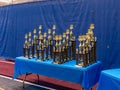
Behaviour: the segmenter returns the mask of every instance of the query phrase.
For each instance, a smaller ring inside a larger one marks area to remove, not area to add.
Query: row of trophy
[[[91,24],[89,29],[86,35],[79,36],[78,40],[79,40],[80,43],[78,48],[76,48],[76,42],[75,35],[74,37],[72,30],[73,32],[73,25],[70,25],[70,28],[66,30],[63,34],[57,35],[56,32],[56,25],[53,25],[52,29],[48,29],[48,30],[47,34],[45,31],[43,34],[42,29],[42,25],[39,26],[39,31],[38,34],[36,29],[34,29],[33,33],[29,32],[29,33],[25,35],[25,41],[23,50],[24,52],[24,57],[29,58],[36,58],[36,59],[41,61],[46,60],[53,59],[53,63],[56,64],[61,64],[71,60],[76,60],[76,65],[81,66],[86,66],[95,61],[96,59],[96,37],[95,39],[93,31],[94,27],[94,24]]]

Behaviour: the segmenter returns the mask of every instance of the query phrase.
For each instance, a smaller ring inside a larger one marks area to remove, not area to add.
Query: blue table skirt
[[[105,70],[101,72],[100,78],[97,90],[120,90],[120,67],[119,69],[115,69]]]
[[[38,61],[35,59],[27,59],[23,57],[17,57],[15,61],[14,74],[13,78],[17,78],[17,77],[26,73],[27,72],[31,73],[38,74],[50,77],[55,78],[62,80],[73,82],[79,84],[83,85],[81,86],[89,90],[89,88],[90,88],[95,85],[98,81],[101,69],[101,62],[99,62],[99,61],[85,68],[76,67],[76,61],[74,60],[67,62],[63,64],[52,64],[52,61],[54,60],[48,60],[41,62],[43,61]]]

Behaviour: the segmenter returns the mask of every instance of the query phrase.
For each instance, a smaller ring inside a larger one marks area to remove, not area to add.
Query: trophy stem
[[[28,47],[28,57],[30,60],[30,47]]]
[[[33,43],[32,48],[32,56],[34,59],[35,50],[34,52],[35,45]]]
[[[46,47],[46,60],[48,60],[48,47]]]
[[[39,59],[39,51],[41,50],[37,50],[36,58]]]
[[[23,48],[23,52],[25,58],[26,56],[26,48]]]

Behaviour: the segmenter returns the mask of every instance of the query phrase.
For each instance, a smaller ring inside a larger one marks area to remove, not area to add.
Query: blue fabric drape
[[[15,57],[23,55],[23,49],[24,35],[29,32],[34,30],[32,29],[37,28],[38,31],[38,27],[41,23],[43,26],[43,31],[47,31],[48,28],[52,28],[52,25],[55,24],[57,25],[57,32],[58,34],[62,33],[68,28],[69,28],[70,23],[74,25],[74,29],[73,31],[75,35],[77,41],[78,35],[85,34],[91,22],[95,22],[95,29],[94,31],[97,38],[97,60],[102,60],[104,69],[111,68],[115,68],[120,67],[120,59],[119,61],[120,49],[119,45],[120,43],[120,14],[120,1],[118,0],[49,0],[46,1],[42,2],[36,2],[21,4],[16,5],[12,5],[0,7],[0,57],[4,57],[10,59],[14,59]],[[92,10],[94,13],[94,17],[92,20],[91,15]],[[78,41],[77,44],[78,46]]]

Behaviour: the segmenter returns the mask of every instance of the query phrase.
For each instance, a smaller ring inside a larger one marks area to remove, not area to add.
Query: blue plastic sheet
[[[67,62],[63,64],[52,64],[52,61],[54,60],[47,60],[43,62],[39,61],[38,61],[35,59],[28,59],[21,57],[17,57],[15,61],[14,74],[13,78],[17,78],[19,76],[28,73],[26,72],[31,73],[38,74],[50,77],[55,78],[62,80],[68,81],[80,84],[85,88],[88,90],[98,82],[99,77],[101,69],[101,62],[99,62],[99,61],[85,68],[76,67],[75,64],[76,64],[75,60],[68,62]]]
[[[94,31],[97,38],[97,60],[101,60],[103,63],[103,67],[104,69],[111,68],[115,68],[120,67],[120,62],[119,58],[120,52],[120,23],[120,0],[45,0],[47,1],[39,2],[35,2],[23,4],[13,5],[6,6],[0,7],[0,57],[2,57],[10,59],[15,59],[15,57],[21,56],[23,55],[23,51],[24,35],[29,32],[34,30],[32,29],[37,28],[38,31],[38,27],[41,23],[43,26],[43,31],[47,31],[48,28],[52,28],[52,25],[55,24],[57,25],[57,34],[61,34],[62,33],[67,29],[68,29],[70,24],[74,24],[74,28],[73,32],[76,37],[76,41],[78,37],[78,36],[82,34],[85,34],[91,22],[95,22],[95,29]],[[91,13],[92,12],[94,12],[93,18],[92,20]],[[78,45],[78,41],[77,41],[77,45]]]
[[[101,72],[100,78],[97,90],[120,90],[120,68],[118,69],[105,70]]]

